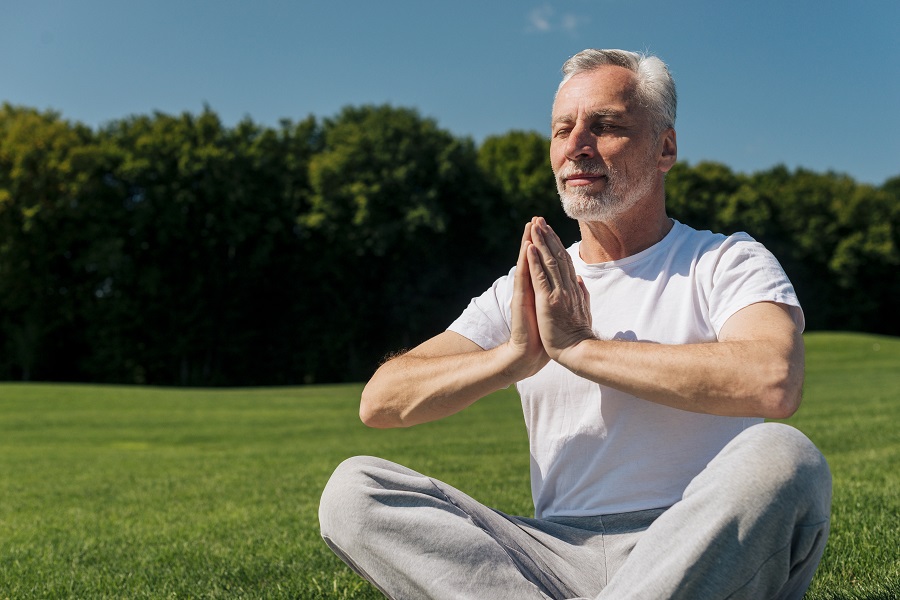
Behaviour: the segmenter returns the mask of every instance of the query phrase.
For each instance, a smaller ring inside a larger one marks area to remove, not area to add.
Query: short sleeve
[[[789,306],[793,317],[798,327],[802,331],[805,325],[805,318],[794,288],[787,275],[773,254],[747,234],[736,234],[729,237],[721,249],[714,272],[709,300],[710,320],[717,334],[732,315],[745,307],[758,302],[775,302]]]
[[[461,315],[448,327],[448,331],[453,331],[471,340],[487,351],[508,341],[510,334],[510,304],[512,296],[512,285],[515,268],[507,275],[499,278],[480,296],[472,299]]]

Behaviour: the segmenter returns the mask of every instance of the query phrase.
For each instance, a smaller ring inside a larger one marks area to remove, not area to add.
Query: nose
[[[590,129],[582,124],[578,124],[571,131],[566,141],[565,152],[567,158],[574,161],[589,158],[593,158],[596,154],[595,141],[594,136]]]

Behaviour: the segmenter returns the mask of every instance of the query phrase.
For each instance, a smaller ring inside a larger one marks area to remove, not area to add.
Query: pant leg
[[[669,509],[652,524],[598,599],[801,599],[809,584],[824,550],[829,528],[831,489],[831,476],[823,456],[802,433],[786,425],[767,423],[749,428],[736,437],[688,486],[682,500]]]
[[[323,539],[348,565],[391,598],[473,598],[499,600],[593,597],[607,583],[602,533],[566,524],[509,516],[486,507],[452,487],[394,463],[371,457],[357,457],[340,464],[323,492],[319,516]]]

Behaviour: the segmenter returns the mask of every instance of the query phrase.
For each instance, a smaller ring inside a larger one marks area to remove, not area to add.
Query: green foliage
[[[106,309],[90,321],[98,329],[96,339],[106,340],[86,362],[86,369],[99,375],[98,380],[221,384],[231,380],[245,383],[284,382],[295,358],[291,344],[279,332],[296,325],[304,315],[296,296],[300,282],[309,279],[305,263],[289,257],[305,255],[307,248],[296,233],[295,216],[308,208],[307,164],[318,144],[318,127],[312,118],[298,124],[284,122],[279,131],[263,129],[246,120],[232,130],[226,129],[209,109],[200,115],[138,117],[110,124],[99,136],[120,149],[120,161],[105,179],[120,191],[121,204],[115,208],[121,222],[110,231],[122,256],[107,277]],[[266,361],[246,361],[250,348]]]
[[[0,374],[14,365],[23,379],[39,376],[46,367],[64,378],[77,374],[70,363],[71,357],[81,352],[85,341],[80,332],[89,303],[88,298],[99,281],[97,274],[86,269],[85,253],[91,253],[95,237],[104,226],[104,206],[110,196],[98,177],[109,165],[109,151],[97,143],[88,128],[66,124],[55,114],[4,105],[0,111],[0,333]]]
[[[889,181],[881,188],[858,184],[848,177],[832,173],[820,174],[801,169],[791,173],[782,166],[751,175],[734,174],[727,167],[713,163],[701,163],[693,167],[683,164],[676,165],[667,178],[667,205],[672,216],[694,226],[727,233],[746,231],[767,246],[780,260],[794,283],[806,313],[808,328],[868,331],[895,335],[900,334],[900,318],[892,308],[900,291],[900,278],[895,277],[900,261],[900,202]]]
[[[413,110],[388,106],[349,107],[321,122],[311,118],[264,128],[248,119],[227,128],[209,107],[198,115],[143,115],[114,121],[97,131],[65,121],[57,114],[4,104],[0,109],[0,378],[192,385],[248,385],[357,380],[366,378],[385,354],[417,343],[444,329],[473,297],[514,264],[523,224],[534,215],[544,215],[568,243],[578,240],[578,226],[562,212],[549,165],[547,138],[535,132],[515,131],[487,138],[480,146],[455,136]],[[878,187],[857,184],[848,177],[779,167],[753,175],[737,174],[722,164],[677,164],[666,179],[670,214],[693,226],[725,232],[745,230],[767,245],[784,264],[804,303],[809,329],[849,329],[900,335],[900,317],[893,308],[900,293],[900,176]]]
[[[311,162],[310,175],[313,194],[310,210],[300,221],[309,227],[326,231],[326,240],[344,245],[357,255],[383,256],[396,246],[406,246],[420,231],[429,236],[443,234],[448,228],[447,201],[454,185],[460,185],[458,168],[470,160],[471,149],[437,127],[433,121],[420,118],[413,110],[380,107],[345,108],[337,118],[325,121],[323,128],[324,147]]]
[[[0,598],[233,598],[374,599],[383,597],[344,566],[325,546],[318,534],[317,504],[330,472],[346,457],[362,454],[382,456],[446,481],[485,503],[512,514],[531,515],[527,439],[516,391],[504,390],[443,421],[401,430],[368,430],[357,419],[360,385],[224,390],[30,384],[2,384],[0,392]],[[900,594],[900,530],[895,526],[900,507],[900,439],[895,425],[900,416],[900,339],[846,334],[807,334],[807,375],[804,404],[789,422],[806,433],[821,449],[830,463],[834,482],[832,532],[823,559],[806,599],[810,600],[889,599]]]
[[[734,173],[725,165],[709,162],[702,162],[693,167],[685,163],[676,163],[667,175],[666,186],[666,199],[667,209],[672,216],[698,229],[720,231],[722,219],[733,221],[735,208],[745,202],[737,198],[730,200],[741,187],[742,178]],[[731,214],[725,214],[728,209]],[[760,206],[761,211],[766,210]]]
[[[487,137],[478,149],[478,164],[488,183],[497,195],[503,199],[503,204],[508,212],[497,216],[498,221],[494,236],[507,231],[507,243],[516,244],[524,224],[534,216],[544,216],[554,227],[565,243],[575,242],[580,236],[577,223],[566,216],[559,200],[549,158],[549,142],[547,137],[536,132],[512,131],[503,135]]]
[[[304,378],[304,355],[285,333],[309,318],[302,291],[310,279],[306,263],[296,258],[309,252],[296,227],[297,214],[309,209],[308,162],[319,143],[316,121],[283,122],[278,130],[260,128],[248,120],[228,130],[209,109],[198,117],[158,115],[115,122],[97,133],[59,121],[59,116],[6,106],[0,114],[2,151],[0,223],[4,239],[0,252],[0,305],[7,348],[0,356],[0,376],[45,379],[172,383],[284,383]],[[246,360],[251,348],[257,360]]]
[[[477,285],[472,285],[482,268],[466,269],[483,251],[483,216],[491,214],[490,200],[481,190],[473,144],[438,128],[434,121],[420,117],[415,111],[387,106],[346,108],[336,118],[325,120],[322,129],[323,148],[311,159],[309,169],[311,198],[309,210],[297,217],[317,257],[311,268],[319,314],[341,315],[337,319],[323,320],[313,325],[312,338],[318,341],[318,375],[329,380],[366,377],[374,368],[375,361],[397,347],[411,345],[411,335],[428,336],[446,326],[454,310],[460,310]]]

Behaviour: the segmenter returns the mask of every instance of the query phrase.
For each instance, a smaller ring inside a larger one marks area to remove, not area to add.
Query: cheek
[[[566,159],[563,146],[557,143],[551,142],[549,155],[551,166],[555,174],[564,164]]]
[[[639,145],[622,140],[618,140],[609,144],[603,155],[610,165],[625,171],[644,168],[647,161],[647,150]]]
[[[627,160],[631,149],[634,144],[628,138],[618,137],[609,137],[602,141],[598,148],[602,156],[610,160]]]

